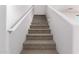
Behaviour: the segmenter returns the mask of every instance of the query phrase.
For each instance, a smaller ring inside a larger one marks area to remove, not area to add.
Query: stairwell
[[[50,32],[50,31],[47,20],[46,21],[46,16],[44,15],[35,15],[33,18],[33,20],[28,33],[26,40],[23,45],[23,49],[21,53],[24,54],[57,54],[56,47],[56,45],[54,41],[53,40],[53,36]]]

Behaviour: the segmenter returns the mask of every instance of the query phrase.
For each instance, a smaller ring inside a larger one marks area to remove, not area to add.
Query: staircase
[[[31,24],[28,35],[27,36],[27,40],[24,42],[22,54],[57,54],[56,47],[56,46],[53,40],[53,36],[50,32],[50,30],[46,19],[45,15],[35,15],[33,18],[32,24]]]

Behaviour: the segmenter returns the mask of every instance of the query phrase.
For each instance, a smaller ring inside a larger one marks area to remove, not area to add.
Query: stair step
[[[46,22],[40,21],[42,22],[39,22],[33,21],[32,24],[48,24],[47,20]]]
[[[48,24],[44,24],[38,23],[33,23],[30,25],[35,26],[48,26]]]
[[[59,53],[55,50],[24,50],[20,53],[25,54],[56,54]]]
[[[46,20],[46,16],[44,15],[36,15],[33,17],[33,21],[36,20]]]
[[[36,26],[31,25],[30,28],[33,29],[49,29],[49,26],[40,26],[36,25]]]
[[[26,44],[55,44],[53,40],[27,40],[23,43]]]
[[[23,47],[24,45],[24,49],[57,49],[55,48],[56,46],[53,40],[27,40],[25,41]]]
[[[42,23],[40,24],[47,24],[47,21],[33,21],[32,24],[38,23],[38,24]]]
[[[48,29],[29,29],[29,33],[32,34],[47,34],[45,33],[49,34],[50,32],[50,30]]]
[[[28,34],[27,37],[28,40],[52,40],[53,39],[53,35],[49,34]]]

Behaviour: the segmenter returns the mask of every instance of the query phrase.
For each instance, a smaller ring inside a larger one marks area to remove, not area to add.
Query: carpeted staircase
[[[56,45],[54,41],[53,40],[53,36],[50,32],[50,31],[47,20],[46,21],[46,16],[44,15],[35,15],[33,18],[32,24],[31,24],[28,35],[27,36],[26,41],[24,43],[23,47],[22,54],[57,54],[56,47]]]

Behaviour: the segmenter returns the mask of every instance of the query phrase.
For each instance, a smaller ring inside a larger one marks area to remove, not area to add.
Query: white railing
[[[26,16],[30,11],[30,10],[34,8],[32,7],[30,7],[20,19],[9,29],[8,28],[8,32],[10,32],[10,33],[16,30],[18,27],[22,22]]]

